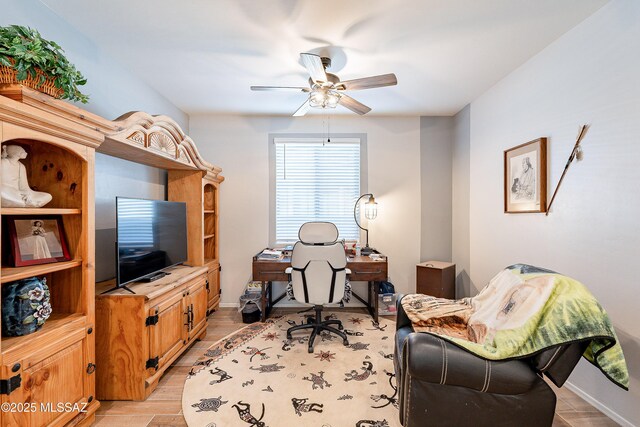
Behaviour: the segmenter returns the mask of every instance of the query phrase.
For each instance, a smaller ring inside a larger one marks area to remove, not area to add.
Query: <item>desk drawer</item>
[[[254,281],[288,281],[288,276],[285,272],[286,268],[290,266],[290,264],[279,262],[253,262],[253,266],[252,277]]]
[[[347,267],[353,272],[349,277],[350,281],[386,281],[388,276],[388,270],[387,272],[388,264],[385,262],[368,262],[366,263],[359,262],[355,263],[349,263]]]

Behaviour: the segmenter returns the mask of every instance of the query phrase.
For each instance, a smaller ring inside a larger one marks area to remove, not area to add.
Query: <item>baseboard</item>
[[[278,303],[277,307],[286,307],[301,308],[308,307],[308,305],[300,303],[294,302],[284,303]],[[238,308],[240,303],[225,303],[221,302],[218,307],[225,308]],[[359,302],[352,302],[345,304],[345,307],[351,308],[356,307],[364,307],[364,305]],[[330,308],[334,306],[330,306]]]
[[[624,418],[578,387],[567,381],[564,385],[565,387],[573,392],[600,411],[617,423],[623,426],[630,427],[636,427],[635,425]]]
[[[219,303],[219,307],[224,308],[237,308],[239,307],[239,303],[221,303],[223,302]]]

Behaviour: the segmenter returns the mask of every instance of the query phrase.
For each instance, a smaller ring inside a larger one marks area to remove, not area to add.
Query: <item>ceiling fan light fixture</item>
[[[321,87],[312,90],[309,96],[309,105],[314,108],[336,108],[339,102],[341,95],[336,91]]]
[[[293,115],[297,117],[305,115],[311,107],[319,109],[336,108],[338,104],[351,111],[361,115],[367,114],[372,109],[344,93],[346,91],[367,89],[397,85],[397,79],[395,74],[391,73],[343,81],[342,82],[338,76],[326,71],[331,64],[330,58],[321,56],[311,53],[300,53],[301,61],[309,73],[309,87],[283,86],[251,86],[251,90],[257,91],[276,90],[290,90],[301,91],[309,96]]]

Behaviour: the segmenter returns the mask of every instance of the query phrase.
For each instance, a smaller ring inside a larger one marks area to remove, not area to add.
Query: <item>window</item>
[[[275,220],[272,226],[272,243],[279,244],[298,241],[298,230],[303,223],[310,221],[326,221],[334,223],[338,228],[341,239],[359,239],[359,230],[353,218],[353,207],[363,188],[361,178],[362,174],[361,159],[366,158],[361,151],[361,138],[331,138],[331,142],[318,138],[282,138],[274,137],[272,152],[272,216]]]

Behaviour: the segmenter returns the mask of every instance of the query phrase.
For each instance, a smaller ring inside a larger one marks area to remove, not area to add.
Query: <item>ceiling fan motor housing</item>
[[[333,84],[334,85],[340,82],[340,80],[338,76],[334,74],[330,73],[327,72],[326,74],[328,82]],[[314,79],[310,78],[309,79],[309,83],[311,87],[312,87],[317,84],[312,80]]]

